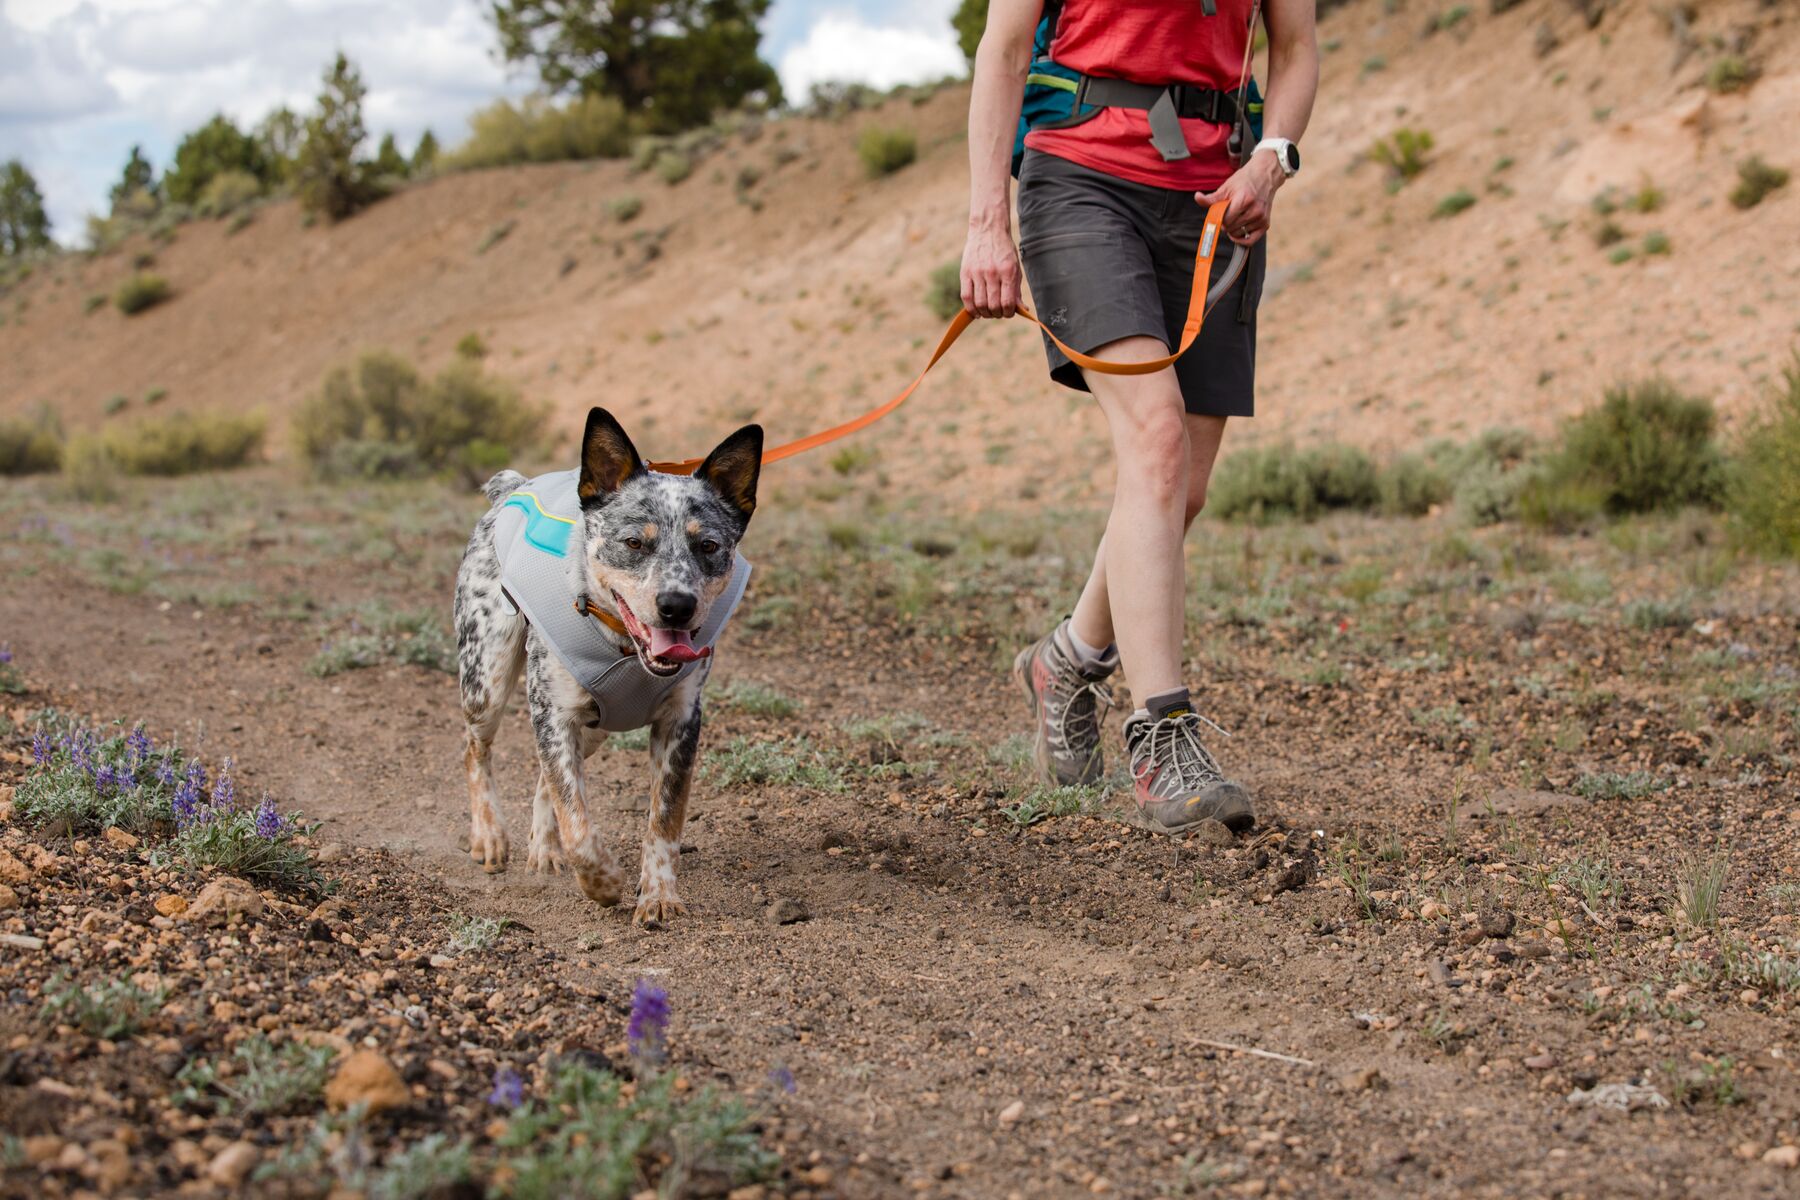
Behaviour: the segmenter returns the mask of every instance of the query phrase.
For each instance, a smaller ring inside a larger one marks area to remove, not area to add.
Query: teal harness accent
[[[503,506],[518,508],[525,516],[523,535],[531,544],[558,558],[566,557],[568,540],[573,526],[567,519],[555,517],[544,511],[537,493],[521,490],[513,492],[505,501]]]

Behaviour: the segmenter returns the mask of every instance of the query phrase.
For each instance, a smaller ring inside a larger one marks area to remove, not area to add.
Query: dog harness
[[[506,497],[495,520],[494,535],[504,595],[537,631],[598,706],[601,728],[614,733],[647,727],[665,697],[702,662],[687,663],[669,677],[652,675],[632,649],[623,651],[599,620],[589,615],[584,564],[579,559],[580,540],[573,536],[581,516],[577,493],[578,471],[568,469],[530,479]],[[740,554],[735,555],[732,576],[692,641],[700,649],[711,648],[742,599],[752,565]]]

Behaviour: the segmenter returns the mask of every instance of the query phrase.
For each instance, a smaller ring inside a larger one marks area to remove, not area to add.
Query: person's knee
[[[1186,525],[1191,525],[1204,509],[1207,497],[1208,475],[1191,469],[1188,484],[1187,501],[1184,516]]]
[[[1126,418],[1126,428],[1121,431],[1121,480],[1130,480],[1131,485],[1143,488],[1161,499],[1173,502],[1188,493],[1188,438],[1178,407],[1148,406]]]

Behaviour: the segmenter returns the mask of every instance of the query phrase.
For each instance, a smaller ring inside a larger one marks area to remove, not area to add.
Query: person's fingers
[[[1009,318],[1016,314],[1020,297],[1019,281],[1016,273],[1009,273],[1003,283],[1000,296],[1001,316]]]
[[[995,289],[991,274],[988,270],[984,269],[978,273],[976,296],[977,306],[976,315],[990,319],[994,314],[994,297]]]
[[[973,312],[975,308],[973,276],[969,269],[965,268],[961,273],[960,288],[959,294],[964,309]]]

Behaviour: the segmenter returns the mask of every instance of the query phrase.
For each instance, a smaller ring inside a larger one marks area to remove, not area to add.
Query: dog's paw
[[[640,892],[633,916],[634,923],[645,928],[655,928],[663,926],[677,916],[686,914],[686,906],[680,899],[672,880],[651,888],[640,883]]]
[[[560,874],[566,869],[566,862],[559,841],[554,835],[548,838],[534,838],[529,845],[527,863],[529,869],[535,872],[550,874]]]
[[[622,900],[625,878],[609,851],[590,842],[569,853],[569,860],[579,886],[588,898],[604,906],[615,906]]]
[[[504,830],[496,825],[490,825],[485,828],[472,828],[469,839],[469,855],[489,873],[497,873],[505,870],[509,856],[509,845]]]

